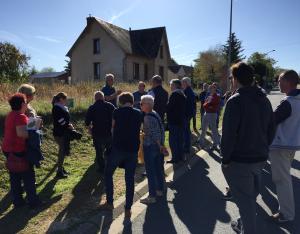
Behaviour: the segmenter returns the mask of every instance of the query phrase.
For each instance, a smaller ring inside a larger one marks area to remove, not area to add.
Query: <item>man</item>
[[[149,96],[150,95],[154,97],[154,107],[153,109],[160,115],[161,119],[163,122],[164,124],[166,109],[168,101],[168,93],[162,86],[162,78],[158,75],[154,75],[151,80],[152,88],[149,92]]]
[[[220,143],[220,139],[216,123],[217,116],[217,112],[220,104],[220,98],[217,93],[216,90],[216,86],[212,85],[210,86],[209,87],[209,93],[203,106],[205,111],[202,121],[202,129],[201,134],[199,138],[200,146],[204,148],[205,142],[205,137],[207,133],[207,128],[210,127],[212,134],[213,146],[211,147],[212,151],[214,149],[218,149]]]
[[[147,91],[146,93],[145,88],[146,86],[144,82],[140,81],[138,85],[138,91],[137,91],[133,93],[134,101],[134,108],[140,109],[140,105],[141,99],[142,96],[147,94]]]
[[[104,95],[102,91],[98,91],[94,93],[95,103],[89,107],[85,119],[85,123],[89,130],[92,135],[94,145],[96,153],[96,160],[98,168],[98,173],[103,173],[105,166],[105,157],[109,154],[111,147],[111,137],[112,118],[113,112],[115,108],[111,103],[104,101]]]
[[[206,83],[205,82],[202,86],[202,91],[199,95],[200,106],[201,124],[201,130],[202,128],[202,124],[203,116],[205,112],[204,108],[204,104],[208,94],[208,89],[209,85]]]
[[[101,91],[104,93],[105,101],[112,103],[116,108],[117,104],[117,100],[118,94],[119,96],[121,92],[120,90],[116,91],[117,90],[113,87],[114,83],[114,75],[112,74],[106,74],[105,79],[106,84],[105,85],[102,89]]]
[[[171,149],[172,155],[172,159],[166,163],[172,163],[176,164],[185,158],[183,158],[184,151],[183,147],[184,141],[184,125],[186,117],[185,114],[186,102],[186,98],[181,88],[181,81],[178,79],[173,79],[170,83],[171,90],[172,92],[169,101],[167,105],[167,119],[169,130],[169,144]]]
[[[295,156],[295,152],[300,150],[300,90],[296,88],[299,81],[298,74],[292,69],[281,74],[279,78],[279,83],[280,91],[286,94],[286,96],[274,112],[275,116],[275,121],[277,128],[276,134],[273,142],[270,148],[270,158],[273,182],[276,186],[279,206],[278,212],[271,217],[276,221],[281,223],[293,221],[295,217],[295,205],[294,201],[292,180],[290,172],[291,168],[291,164]]]
[[[25,115],[30,118],[31,117],[36,117],[37,115],[36,111],[35,110],[29,103],[34,99],[36,90],[35,89],[32,85],[26,84],[22,84],[18,89],[17,93],[18,92],[24,94],[26,97],[28,105],[27,106],[27,111],[26,109]]]
[[[275,130],[272,107],[266,96],[258,87],[254,86],[254,73],[252,68],[245,63],[241,62],[232,66],[233,83],[237,83],[238,91],[229,99],[226,105],[223,122],[221,146],[222,164],[223,173],[232,192],[235,201],[240,213],[241,217],[238,221],[233,221],[231,225],[234,230],[239,233],[252,234],[257,233],[256,218],[256,198],[259,193],[261,174],[267,160],[269,151],[269,146],[274,138]]]
[[[220,97],[220,101],[217,113],[217,117],[216,122],[217,129],[219,128],[219,124],[220,114],[224,105],[224,101],[222,96],[222,92],[220,88],[219,87],[217,82],[214,82],[213,85],[214,86],[216,87],[216,92],[219,97]]]
[[[190,124],[191,120],[195,114],[196,113],[195,102],[196,104],[196,99],[195,94],[191,86],[191,79],[188,77],[184,77],[182,80],[182,85],[186,99],[185,117],[184,126],[184,153],[186,154],[190,154],[191,142],[191,135]]]
[[[134,178],[140,141],[140,129],[142,121],[142,116],[141,112],[133,107],[134,100],[132,93],[124,92],[119,97],[119,101],[120,107],[113,112],[113,135],[112,152],[109,158],[108,156],[105,172],[105,178],[106,196],[107,202],[103,205],[103,209],[111,210],[114,208],[113,203],[113,174],[117,167],[121,167],[125,169],[126,194],[125,217],[130,218],[131,214],[131,207],[133,203],[134,189]]]

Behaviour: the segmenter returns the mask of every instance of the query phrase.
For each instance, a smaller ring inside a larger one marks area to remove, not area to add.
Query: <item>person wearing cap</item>
[[[35,117],[37,116],[37,112],[36,111],[29,103],[34,99],[36,91],[35,87],[31,86],[33,85],[26,84],[23,84],[18,88],[17,92],[20,93],[24,94],[26,96],[27,104],[27,109],[25,113],[26,116],[30,118],[31,117]]]

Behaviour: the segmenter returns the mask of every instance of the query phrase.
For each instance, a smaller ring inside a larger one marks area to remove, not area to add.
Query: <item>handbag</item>
[[[9,172],[16,173],[20,173],[28,171],[30,168],[30,167],[29,163],[27,159],[24,155],[20,156],[18,156],[13,153],[9,153],[5,164]]]

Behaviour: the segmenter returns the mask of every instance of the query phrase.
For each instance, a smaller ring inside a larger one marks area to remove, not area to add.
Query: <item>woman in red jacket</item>
[[[219,109],[220,101],[220,97],[217,95],[216,90],[217,87],[215,85],[211,85],[209,88],[209,92],[208,97],[207,97],[203,106],[205,111],[202,122],[202,128],[201,126],[202,131],[199,140],[201,148],[202,147],[204,147],[204,142],[208,126],[210,128],[212,132],[212,136],[213,144],[212,149],[217,149],[220,143],[220,138],[218,132],[217,126],[216,125],[217,113]]]

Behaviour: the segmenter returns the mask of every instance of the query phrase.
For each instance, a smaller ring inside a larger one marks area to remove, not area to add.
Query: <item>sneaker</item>
[[[112,211],[114,209],[114,205],[107,202],[103,203],[105,204],[101,204],[99,208],[100,208],[100,210],[108,211]]]
[[[164,193],[163,195],[163,191],[157,190],[156,193],[157,197],[163,197]]]
[[[276,212],[278,213],[273,214],[271,217],[272,220],[277,223],[284,223],[291,222],[294,220],[286,219],[282,213],[280,212]]]
[[[64,179],[68,177],[69,176],[62,171],[58,171],[56,175],[56,178],[59,179]]]
[[[243,232],[243,227],[241,219],[240,218],[236,220],[238,221],[233,221],[231,222],[231,226],[234,231],[239,234],[242,234]]]
[[[150,196],[146,198],[140,200],[140,202],[147,205],[156,203],[156,198],[154,197],[150,197]]]

